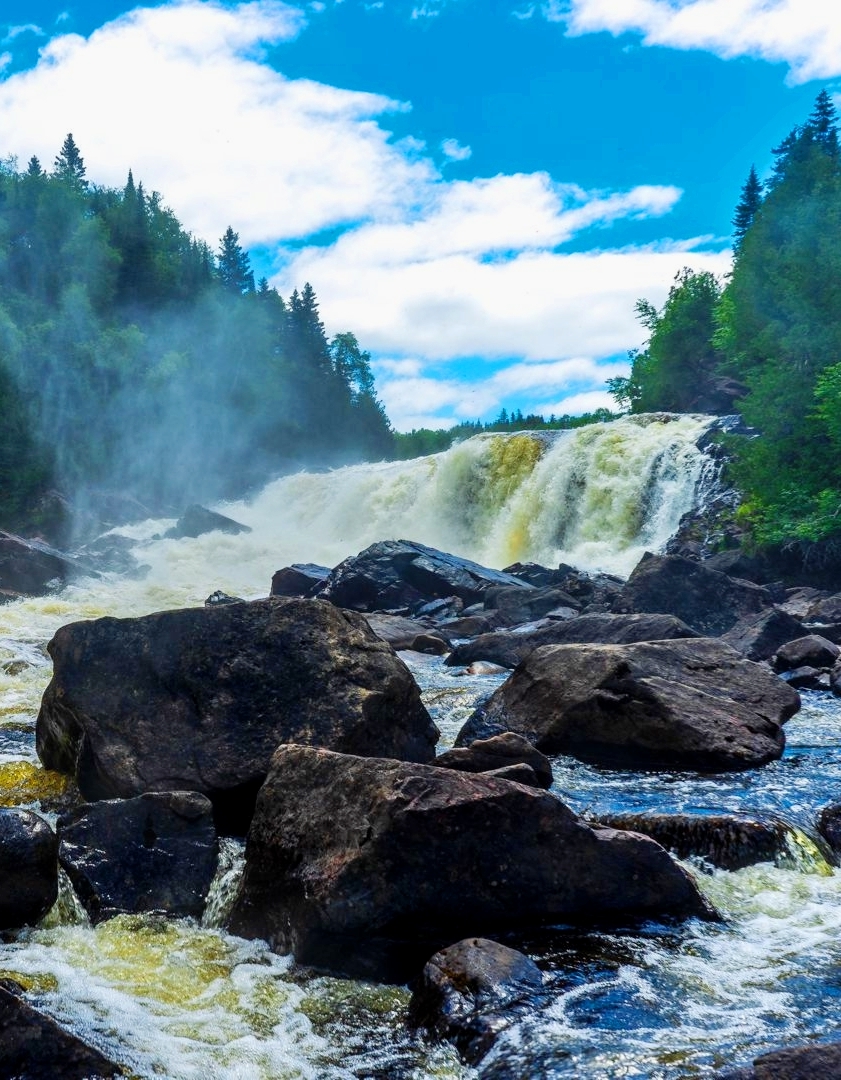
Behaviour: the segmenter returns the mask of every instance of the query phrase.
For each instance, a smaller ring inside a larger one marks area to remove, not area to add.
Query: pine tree
[[[55,159],[53,175],[57,178],[64,180],[80,188],[87,188],[88,182],[85,178],[86,171],[84,161],[74,140],[72,133],[68,133],[65,139],[60,152]]]
[[[26,175],[30,177],[40,177],[44,175],[44,172],[39,161],[38,157],[33,155],[30,159],[28,163]]]
[[[740,200],[736,208],[733,220],[734,232],[734,249],[738,252],[746,234],[762,204],[763,189],[754,166],[752,165],[747,179],[742,189]]]
[[[826,90],[822,89],[817,96],[813,110],[805,127],[811,132],[813,140],[820,146],[829,157],[837,160],[839,153],[839,148],[837,124],[838,120],[837,112],[830,96]]]
[[[217,262],[219,279],[225,288],[240,295],[247,292],[255,292],[254,277],[250,264],[250,259],[248,255],[239,244],[239,235],[229,226],[221,239]]]

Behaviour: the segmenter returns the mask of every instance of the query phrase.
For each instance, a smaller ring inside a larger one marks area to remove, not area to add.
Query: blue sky
[[[0,153],[51,163],[67,131],[73,131],[93,181],[121,186],[128,170],[162,196],[188,228],[215,246],[229,223],[238,231],[256,266],[285,295],[308,279],[315,288],[329,333],[351,329],[372,354],[379,393],[398,430],[492,417],[502,408],[573,413],[605,404],[604,378],[627,371],[626,355],[644,336],[632,313],[637,296],[662,304],[675,273],[685,265],[727,274],[731,215],[751,163],[767,171],[771,147],[806,117],[820,88],[841,89],[841,8],[824,0],[329,0],[313,3],[185,1],[134,6],[112,0],[4,0],[0,25]]]

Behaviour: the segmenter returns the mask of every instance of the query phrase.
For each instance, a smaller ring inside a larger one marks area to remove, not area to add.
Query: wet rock
[[[604,815],[599,818],[600,822],[615,828],[642,833],[649,836],[679,857],[698,856],[723,869],[736,870],[760,862],[773,861],[784,850],[787,830],[785,823],[774,819],[758,820],[735,814],[680,814],[643,812]]]
[[[571,614],[577,613],[580,605],[573,597],[562,589],[557,587],[544,587],[525,590],[520,586],[501,586],[488,589],[485,594],[484,603],[485,608],[496,613],[503,625],[512,626],[541,618],[557,608],[568,608]]]
[[[227,594],[220,590],[216,590],[206,598],[204,602],[205,606],[209,607],[221,605],[241,603],[245,602],[243,598],[237,597]]]
[[[449,651],[449,644],[440,632],[432,633],[425,624],[415,619],[381,613],[366,615],[366,621],[378,638],[386,642],[395,650],[430,651],[435,655],[442,655]],[[434,642],[426,642],[427,648],[416,648],[415,643],[422,637],[434,638]]]
[[[251,528],[217,512],[208,509],[198,504],[192,504],[184,512],[175,525],[164,533],[163,539],[172,539],[195,538],[214,531],[220,531],[224,533],[234,535],[252,532]]]
[[[279,570],[273,575],[270,592],[271,596],[306,597],[325,582],[330,573],[330,568],[314,564],[301,564],[297,563]]]
[[[37,923],[49,910],[55,902],[58,894],[58,842],[55,834],[47,822],[31,811],[17,808],[0,808],[0,929],[12,929]]]
[[[436,623],[460,618],[464,610],[465,604],[458,596],[451,596],[415,605],[412,609],[413,617],[427,620]]]
[[[472,773],[483,773],[516,764],[526,764],[532,768],[540,785],[548,790],[553,781],[551,762],[526,739],[512,732],[506,732],[487,739],[478,739],[468,746],[455,748],[438,755],[434,765]]]
[[[122,913],[161,912],[176,916],[200,917],[217,866],[218,844],[210,800],[195,792],[151,793],[131,799],[88,804],[58,819],[59,859],[94,924]]]
[[[379,542],[343,562],[332,571],[319,595],[340,607],[363,611],[372,611],[409,606],[437,598],[457,596],[466,604],[471,604],[483,598],[486,591],[494,586],[511,585],[526,590],[532,588],[517,578],[427,546],[407,540]]]
[[[724,633],[747,616],[757,614],[773,605],[773,596],[763,587],[708,569],[703,565],[678,556],[656,556],[648,554],[635,567],[613,608],[617,612],[657,612],[676,616],[701,633],[714,636]]]
[[[68,580],[80,568],[70,557],[55,549],[38,541],[28,540],[7,532],[0,532],[0,591],[8,600],[21,596],[39,596],[48,593]]]
[[[807,665],[782,672],[779,677],[793,688],[816,691],[827,691],[831,689],[829,673],[825,670],[815,668]]]
[[[533,562],[522,563],[517,562],[504,568],[503,572],[519,578],[531,585],[541,588],[556,586],[561,586],[568,575],[575,570],[564,563],[556,569],[549,568]]]
[[[759,661],[770,659],[780,647],[804,635],[805,631],[802,623],[780,607],[773,607],[755,616],[748,616],[722,635],[721,640],[727,643],[748,660]]]
[[[435,633],[425,633],[417,636],[408,644],[408,650],[429,655],[441,656],[447,654],[450,650],[449,643]]]
[[[672,615],[648,614],[614,615],[596,612],[567,620],[551,620],[531,630],[520,628],[514,631],[506,630],[480,635],[473,640],[456,646],[445,661],[448,666],[459,666],[481,660],[513,668],[540,646],[554,644],[627,644],[642,641],[698,637],[697,632]]]
[[[829,674],[830,688],[833,693],[837,696],[841,696],[841,661],[837,661],[833,666]]]
[[[0,1075],[9,1080],[110,1080],[129,1076],[128,1071],[59,1026],[53,1019],[38,1011],[22,998],[23,990],[10,980],[1,980],[0,985]]]
[[[784,672],[803,667],[822,668],[832,667],[841,653],[841,648],[820,635],[812,634],[790,641],[779,648],[774,659],[774,667],[777,672]]]
[[[107,618],[70,624],[60,629],[49,645],[55,672],[42,700],[36,732],[38,754],[47,766],[73,775],[86,799],[128,798],[149,791],[194,790],[206,794],[214,804],[220,832],[245,830],[274,749],[290,740],[354,753],[431,761],[438,732],[420,701],[419,691],[406,666],[371,630],[363,617],[317,600],[271,598],[247,603],[162,612],[136,619]]]
[[[543,990],[543,975],[535,963],[522,953],[485,938],[469,938],[441,950],[428,961],[413,991],[409,1007],[409,1021],[412,1026],[425,1028],[433,1037],[450,1041],[455,1045],[464,1061],[475,1064],[487,1054],[502,1031],[531,1008]]]
[[[841,855],[841,803],[835,803],[823,808],[817,817],[816,826],[821,836],[825,839],[836,856]]]
[[[590,829],[552,794],[487,776],[381,759],[362,758],[299,746],[280,746],[261,790],[246,847],[246,868],[229,926],[235,934],[266,939],[279,952],[293,951],[299,961],[338,972],[352,972],[380,979],[406,977],[406,968],[420,964],[422,955],[464,935],[469,926],[482,935],[510,927],[579,919],[706,915],[710,912],[693,883],[661,847],[647,838],[608,829]]]
[[[756,767],[781,756],[785,741],[781,726],[801,705],[797,693],[761,666],[742,659],[734,650],[716,640],[700,638],[623,645],[548,645],[532,652],[501,687],[480,707],[458,734],[457,747],[502,731],[517,731],[546,753],[565,753],[605,767],[673,768],[707,771],[737,770]]]
[[[470,638],[495,631],[500,625],[500,620],[495,612],[490,612],[486,615],[471,615],[448,621],[441,624],[439,629],[445,632],[451,640],[466,638]]]
[[[837,593],[827,596],[815,597],[809,605],[804,619],[811,622],[832,624],[841,622],[841,593]]]
[[[778,1050],[762,1055],[754,1060],[753,1066],[720,1074],[719,1080],[837,1080],[841,1075],[841,1042],[832,1042]]]

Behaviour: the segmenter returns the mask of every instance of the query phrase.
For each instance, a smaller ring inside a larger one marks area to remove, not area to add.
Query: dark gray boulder
[[[820,669],[805,665],[804,666],[785,671],[780,674],[780,678],[793,688],[798,690],[829,691],[831,688],[829,672],[824,669]]]
[[[49,646],[55,673],[43,697],[36,730],[38,754],[46,766],[73,775],[85,799],[129,798],[150,791],[194,790],[206,794],[214,804],[220,831],[245,831],[257,791],[265,776],[274,749],[291,740],[353,753],[432,761],[438,733],[420,699],[419,690],[404,663],[373,633],[363,617],[318,600],[271,598],[247,603],[162,612],[140,618],[108,618],[74,623],[59,629]]]
[[[716,866],[729,870],[735,870],[761,862],[773,861],[786,850],[786,839],[788,828],[784,822],[773,818],[757,819],[735,814],[714,814],[641,812],[637,813],[619,813],[600,816],[599,822],[612,827],[648,835],[680,858],[699,856]]]
[[[816,823],[817,830],[829,845],[836,857],[841,855],[841,803],[834,803],[825,807],[819,812]]]
[[[366,621],[378,638],[386,642],[396,651],[402,650],[428,652],[438,656],[449,652],[449,641],[440,630],[433,630],[425,624],[415,619],[381,613],[366,615]]]
[[[274,596],[301,597],[307,596],[325,582],[330,573],[330,568],[321,566],[317,564],[293,564],[276,571],[272,578],[270,594]]]
[[[94,924],[122,913],[161,912],[172,915],[200,917],[216,869],[218,845],[210,800],[196,792],[149,793],[132,799],[105,801],[83,806],[58,820],[59,859]]]
[[[227,534],[234,535],[252,532],[251,528],[224,515],[206,508],[198,504],[192,504],[184,512],[175,525],[164,533],[164,539],[172,539],[195,538],[214,531],[220,531]]]
[[[778,649],[774,661],[774,667],[777,672],[784,672],[803,667],[820,668],[832,668],[841,653],[841,648],[837,645],[818,634],[810,634],[787,642]]]
[[[19,596],[40,596],[63,584],[79,570],[79,565],[67,555],[39,541],[28,540],[7,532],[0,532],[0,601],[14,599]]]
[[[719,1080],[839,1080],[841,1076],[841,1042],[823,1043],[772,1051],[755,1059],[752,1066],[720,1074]]]
[[[487,590],[495,586],[508,585],[528,590],[533,587],[519,579],[476,563],[412,541],[398,540],[375,543],[357,555],[349,558],[334,568],[318,595],[339,606],[365,612],[404,608],[432,599],[456,596],[469,605],[483,598]]]
[[[502,625],[512,626],[528,622],[541,618],[554,610],[561,609],[571,617],[578,612],[581,605],[576,599],[557,586],[541,587],[525,590],[520,586],[508,586],[489,587],[484,596],[484,607],[497,615]]]
[[[512,668],[516,666],[538,647],[554,644],[628,644],[643,641],[698,637],[697,632],[673,615],[649,614],[618,615],[602,613],[593,613],[566,620],[548,620],[532,629],[503,630],[480,635],[473,640],[455,646],[445,662],[449,666],[462,666],[481,660]]]
[[[543,788],[549,789],[553,781],[551,762],[526,739],[512,732],[507,732],[487,739],[474,741],[470,746],[454,748],[437,756],[434,762],[435,766],[455,769],[462,772],[484,773],[519,764],[528,765],[534,772],[536,782]]]
[[[23,990],[10,980],[1,980],[0,985],[0,1075],[6,1080],[113,1080],[129,1076],[128,1070],[109,1060],[100,1052],[64,1030],[50,1017],[38,1011],[23,998]]]
[[[741,620],[773,606],[773,596],[766,588],[706,568],[703,564],[678,556],[656,556],[648,554],[644,557],[632,572],[613,608],[616,613],[655,612],[675,615],[701,633],[712,636],[723,634]]]
[[[801,706],[798,694],[763,667],[742,659],[736,652],[717,640],[701,638],[625,645],[548,645],[532,652],[463,727],[455,745],[467,745],[477,738],[508,731],[518,732],[546,753],[565,753],[609,768],[673,768],[707,771],[737,770],[757,767],[781,756],[785,743],[782,725]]]
[[[562,920],[706,915],[711,913],[693,883],[659,845],[642,836],[587,826],[552,794],[493,777],[389,760],[355,757],[307,747],[280,746],[260,792],[246,847],[246,867],[229,926],[236,935],[264,938],[278,951],[293,951],[299,961],[338,972],[353,970],[375,978],[393,977],[407,958],[419,968],[421,956],[465,935],[468,926],[480,934]]]
[[[500,1034],[520,1016],[533,1009],[544,989],[543,975],[535,963],[522,953],[486,938],[468,938],[441,950],[427,962],[414,988],[409,1007],[409,1021],[412,1026],[424,1028],[434,1038],[452,1041],[464,1061],[475,1064],[489,1052]]]
[[[2,808],[0,812],[0,930],[16,928],[37,923],[52,907],[58,896],[58,844],[56,836],[49,824],[33,812],[17,808]]]
[[[746,617],[721,636],[721,640],[727,643],[748,660],[759,661],[770,659],[780,647],[797,638],[804,636],[805,630],[802,623],[783,609],[775,606],[756,615]]]

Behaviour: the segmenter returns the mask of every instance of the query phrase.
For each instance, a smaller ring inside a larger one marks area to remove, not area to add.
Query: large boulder
[[[0,603],[4,599],[13,599],[19,596],[40,596],[65,583],[79,567],[68,555],[38,541],[28,540],[7,532],[0,532]]]
[[[23,990],[10,980],[1,980],[0,985],[0,1075],[8,1080],[107,1080],[128,1077],[130,1071],[109,1060],[100,1052],[64,1030],[50,1017],[38,1011],[23,999]]]
[[[259,796],[246,847],[246,868],[229,926],[236,935],[264,938],[278,951],[293,951],[300,961],[340,972],[355,969],[376,978],[405,974],[398,960],[417,964],[434,949],[465,936],[468,928],[481,935],[512,927],[579,919],[704,915],[710,912],[693,883],[657,843],[634,834],[588,827],[552,794],[501,779],[391,760],[362,758],[299,746],[280,746]]]
[[[656,612],[675,615],[703,634],[714,636],[724,633],[748,615],[756,614],[773,605],[773,596],[766,588],[708,569],[704,565],[679,556],[656,556],[648,554],[635,567],[613,607],[615,613]]]
[[[484,595],[484,608],[496,613],[502,625],[512,626],[529,622],[543,617],[557,610],[563,617],[568,618],[577,614],[581,605],[576,599],[559,587],[535,587],[531,589],[523,589],[521,585],[515,586],[508,585],[489,588]]]
[[[780,647],[793,640],[804,636],[806,632],[801,622],[779,606],[762,611],[759,615],[751,615],[742,620],[721,636],[721,640],[727,643],[748,660],[757,661],[769,660]]]
[[[122,913],[161,912],[172,915],[200,917],[216,870],[218,845],[210,800],[196,792],[149,793],[132,799],[90,803],[58,819],[59,859],[94,924]]]
[[[407,667],[369,628],[363,617],[317,600],[271,598],[252,602],[162,612],[140,618],[108,618],[74,623],[59,629],[49,646],[55,672],[42,700],[36,731],[38,753],[47,767],[73,774],[86,799],[129,798],[150,791],[192,790],[202,792],[212,800],[222,831],[246,829],[256,792],[265,777],[274,749],[289,740],[364,755],[389,756],[414,761],[431,761],[438,736]]]
[[[292,564],[275,572],[272,578],[270,594],[274,596],[306,596],[322,585],[330,573],[330,568],[315,564]]]
[[[808,634],[794,640],[790,640],[779,648],[774,659],[774,669],[779,672],[788,672],[802,667],[823,668],[832,668],[841,653],[840,647],[819,634]]]
[[[551,619],[531,629],[503,630],[483,634],[454,648],[444,663],[449,666],[462,666],[481,660],[513,668],[538,647],[554,644],[627,644],[643,641],[698,637],[698,633],[681,620],[671,615],[651,614],[614,615],[603,613],[593,613],[566,620]]]
[[[14,808],[0,809],[0,930],[16,928],[38,922],[49,910],[56,901],[58,893],[58,842],[55,834],[47,822],[31,811]]]
[[[452,1041],[465,1061],[475,1064],[488,1053],[501,1033],[517,1018],[532,1009],[544,990],[543,974],[535,963],[522,953],[486,938],[471,938],[463,940],[436,953],[426,964],[414,988],[409,1008],[409,1018],[412,1026],[424,1028],[435,1037]]]
[[[176,524],[164,534],[164,539],[172,539],[195,538],[211,532],[218,531],[232,535],[252,532],[251,528],[220,513],[208,509],[198,504],[193,504],[187,508]]]
[[[830,1042],[776,1050],[762,1055],[755,1059],[752,1066],[720,1074],[719,1080],[838,1080],[841,1075],[841,1042]]]
[[[527,765],[534,773],[534,785],[549,789],[553,781],[551,762],[526,739],[512,732],[507,732],[484,740],[477,740],[469,746],[450,749],[436,757],[434,764],[438,767],[449,768],[464,772],[477,773],[490,772],[516,765]]]
[[[782,725],[801,706],[798,694],[762,666],[743,660],[738,653],[716,640],[702,638],[624,645],[549,645],[532,652],[465,725],[455,743],[460,746],[502,731],[517,731],[546,753],[566,753],[588,762],[619,768],[674,768],[709,771],[737,770],[755,767],[780,757],[785,744]]]
[[[412,541],[397,540],[376,543],[357,555],[347,559],[334,568],[318,595],[341,607],[367,612],[408,607],[428,599],[456,596],[469,605],[482,599],[487,590],[495,586],[507,585],[530,591],[533,586],[513,576]]]

